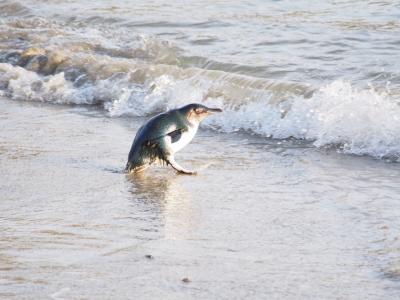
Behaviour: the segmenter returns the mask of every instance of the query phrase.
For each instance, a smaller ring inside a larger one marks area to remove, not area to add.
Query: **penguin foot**
[[[197,175],[197,171],[182,170],[178,170],[179,175],[180,174],[189,175]]]
[[[197,172],[193,171],[187,170],[180,166],[175,160],[173,156],[169,156],[167,162],[168,160],[168,164],[170,164],[177,172],[182,174],[193,175],[197,174]]]

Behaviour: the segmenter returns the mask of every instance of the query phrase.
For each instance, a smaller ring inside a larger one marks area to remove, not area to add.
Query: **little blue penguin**
[[[202,120],[210,114],[223,111],[218,108],[209,108],[203,105],[194,103],[186,105],[180,108],[171,110],[160,114],[150,119],[147,123],[140,127],[135,137],[128,156],[128,161],[126,165],[126,171],[136,173],[141,172],[157,161],[170,165],[178,172],[186,174],[197,174],[193,171],[187,170],[179,165],[174,158],[174,154],[188,145],[195,135]]]

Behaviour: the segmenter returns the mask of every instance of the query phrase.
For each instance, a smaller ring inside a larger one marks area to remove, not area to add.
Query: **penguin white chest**
[[[189,144],[194,137],[197,131],[198,127],[199,126],[192,126],[188,127],[188,130],[182,132],[180,138],[174,142],[171,142],[170,145],[171,150],[175,153],[179,151]]]

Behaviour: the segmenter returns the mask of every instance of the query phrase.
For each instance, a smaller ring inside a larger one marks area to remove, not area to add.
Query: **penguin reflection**
[[[164,224],[165,239],[180,239],[193,238],[193,233],[196,229],[197,219],[196,211],[193,207],[192,199],[190,195],[181,184],[181,178],[166,176],[164,172],[158,174],[152,173],[143,173],[126,175],[131,186],[130,190],[135,206],[138,205],[137,209],[144,211],[151,212],[154,218],[159,218]]]

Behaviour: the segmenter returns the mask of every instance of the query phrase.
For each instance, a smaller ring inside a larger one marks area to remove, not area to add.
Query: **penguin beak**
[[[212,114],[210,113],[222,112],[222,109],[216,108],[207,108],[207,113],[209,113]]]

